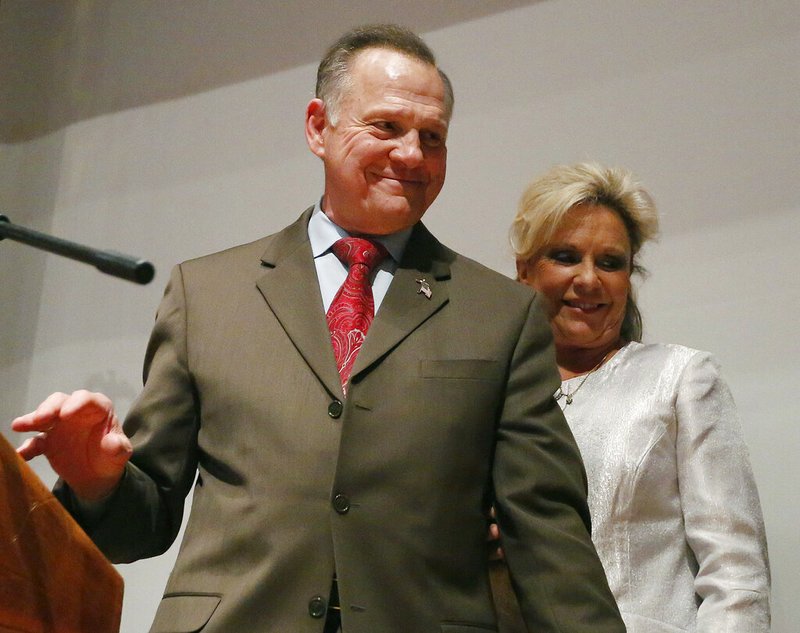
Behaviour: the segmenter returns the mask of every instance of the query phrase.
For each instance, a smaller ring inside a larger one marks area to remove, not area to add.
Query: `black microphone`
[[[113,251],[97,249],[59,238],[11,223],[8,217],[0,214],[0,241],[5,237],[27,244],[39,249],[93,265],[102,272],[140,284],[147,284],[153,279],[155,272],[154,266],[150,262]]]

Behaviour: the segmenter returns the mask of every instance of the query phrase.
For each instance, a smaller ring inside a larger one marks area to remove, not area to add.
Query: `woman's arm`
[[[698,610],[697,633],[715,633],[733,630],[737,633],[769,631],[770,621],[769,593],[770,577],[764,525],[756,486],[732,395],[720,375],[717,363],[708,353],[699,352],[692,357],[684,370],[678,387],[676,410],[678,427],[676,444],[679,486],[687,539],[698,563],[694,589],[702,601]]]

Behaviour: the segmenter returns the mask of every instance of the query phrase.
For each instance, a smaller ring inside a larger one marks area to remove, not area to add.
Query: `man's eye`
[[[436,132],[422,131],[420,134],[420,139],[423,144],[429,147],[434,147],[432,148],[440,147],[444,145],[444,136]]]
[[[374,127],[383,132],[391,132],[395,131],[396,127],[394,123],[386,121],[378,121],[373,123]]]

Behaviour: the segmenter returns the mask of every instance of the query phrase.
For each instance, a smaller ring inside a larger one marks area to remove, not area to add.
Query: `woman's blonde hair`
[[[658,230],[658,214],[653,198],[627,169],[619,168],[608,168],[595,163],[581,163],[573,165],[558,165],[533,181],[522,194],[516,215],[510,228],[510,240],[517,261],[528,261],[539,256],[550,241],[566,215],[575,206],[586,203],[606,206],[617,213],[625,225],[631,245],[631,273],[644,271],[636,258],[644,243],[656,237]],[[621,332],[626,340],[641,340],[643,323],[631,289]]]

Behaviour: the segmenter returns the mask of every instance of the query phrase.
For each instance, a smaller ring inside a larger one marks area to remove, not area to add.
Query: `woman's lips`
[[[564,300],[563,302],[566,306],[577,309],[587,312],[595,311],[605,306],[605,303],[596,303],[584,302],[569,300]]]

